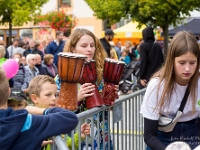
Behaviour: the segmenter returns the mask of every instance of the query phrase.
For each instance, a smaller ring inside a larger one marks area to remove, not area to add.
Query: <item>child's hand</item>
[[[115,94],[118,95],[119,87],[119,85],[115,85],[115,89],[114,87],[115,91]]]
[[[94,86],[95,87],[92,83],[86,83],[84,84],[80,87],[80,89],[78,93],[78,101],[82,101],[84,98],[94,95],[93,91],[95,90]]]
[[[43,147],[49,144],[52,144],[54,142],[51,140],[47,140],[49,141],[43,141],[41,145]]]
[[[90,134],[90,124],[84,123],[85,124],[81,125],[81,137],[83,138],[87,137],[85,136]]]
[[[25,109],[27,110],[29,114],[42,115],[43,115],[43,113],[45,109],[46,108],[40,108],[33,106],[27,106]]]
[[[142,86],[146,87],[147,83],[148,82],[144,79],[140,79],[140,82]]]

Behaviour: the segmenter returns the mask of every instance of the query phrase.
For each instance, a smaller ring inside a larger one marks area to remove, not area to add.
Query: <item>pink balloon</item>
[[[3,68],[6,74],[6,77],[9,79],[15,76],[17,73],[19,69],[19,66],[17,62],[15,62],[17,61],[13,59],[9,59],[7,60],[2,64],[2,68]]]

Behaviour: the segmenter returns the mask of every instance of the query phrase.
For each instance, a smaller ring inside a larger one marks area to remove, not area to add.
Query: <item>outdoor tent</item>
[[[140,43],[139,42],[142,37],[142,31],[146,26],[143,25],[141,28],[142,29],[139,29],[137,28],[138,24],[137,22],[132,22],[132,21],[130,22],[124,26],[121,27],[114,30],[113,30],[116,35],[114,36],[114,40],[113,40],[114,42],[121,41],[123,43],[128,40],[136,43]]]
[[[178,32],[181,31],[185,31],[183,30],[188,31],[189,31],[196,35],[196,36],[200,35],[200,19],[198,18],[193,18],[192,20],[184,24],[173,29],[169,30],[169,36],[172,37]]]

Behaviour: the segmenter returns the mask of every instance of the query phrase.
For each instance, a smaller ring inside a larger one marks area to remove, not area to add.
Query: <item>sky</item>
[[[191,17],[200,17],[200,11],[195,11],[197,10],[193,11],[189,14],[191,14]]]

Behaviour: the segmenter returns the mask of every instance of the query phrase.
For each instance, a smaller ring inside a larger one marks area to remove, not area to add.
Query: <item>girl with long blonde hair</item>
[[[97,84],[99,92],[101,93],[104,85],[103,82],[103,73],[104,61],[107,56],[105,51],[103,47],[100,42],[92,32],[86,29],[77,29],[73,31],[73,32],[70,36],[65,46],[64,45],[64,52],[69,52],[73,53],[82,54],[86,56],[86,61],[94,60],[96,61],[97,79]],[[97,141],[98,138],[96,136],[94,141],[95,143],[95,149],[97,148],[98,144],[100,144],[100,148],[103,148],[103,139],[105,144],[106,149],[108,149],[108,145],[110,145],[110,149],[112,150],[112,141],[108,141],[108,131],[106,130],[109,130],[106,124],[104,125],[104,124],[103,120],[107,120],[108,119],[107,114],[106,112],[103,119],[103,114],[101,111],[99,114],[100,129],[101,127],[100,131],[95,131],[97,132],[102,132],[100,133],[99,135],[102,136],[100,141]],[[79,100],[78,110],[74,113],[79,113],[84,111],[88,108],[86,108],[85,99],[86,98],[93,95],[94,87],[95,86],[91,84],[93,83],[83,83],[85,84],[81,85],[78,93],[78,102]],[[116,94],[119,88],[116,84]],[[102,131],[103,132],[105,132],[104,137],[106,138],[103,138],[103,136]],[[84,148],[84,143],[82,143],[82,148]],[[98,122],[98,121],[94,119],[95,121],[93,122]],[[101,128],[102,125],[106,127]],[[90,142],[89,147],[92,145]],[[98,135],[96,132],[96,134],[94,135]],[[98,126],[97,123],[96,126]],[[110,142],[110,144],[107,143]],[[98,117],[93,117],[96,118]]]

